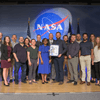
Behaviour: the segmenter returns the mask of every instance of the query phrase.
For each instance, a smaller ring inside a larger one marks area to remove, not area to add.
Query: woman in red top
[[[4,84],[5,86],[9,86],[7,79],[8,75],[8,71],[9,69],[12,65],[11,66],[12,52],[11,41],[9,36],[5,36],[7,37],[4,37],[4,44],[1,45],[1,68],[3,68],[3,72]]]

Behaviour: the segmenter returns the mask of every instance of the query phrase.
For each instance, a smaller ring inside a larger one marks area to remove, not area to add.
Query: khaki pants
[[[87,66],[87,82],[90,82],[91,72],[91,56],[89,55],[85,56],[80,56],[80,61],[82,74],[82,81],[85,81],[86,74],[85,73],[85,66]]]
[[[81,68],[80,59],[78,65],[79,63],[79,77],[81,80],[82,77],[82,73]]]
[[[70,81],[70,75],[71,77],[69,70],[68,63],[68,59],[64,59],[63,66],[63,71],[65,69],[65,65],[67,65],[67,68],[68,76],[67,76]]]
[[[13,66],[15,70],[15,59],[13,58],[11,62],[12,66],[12,68],[11,66],[9,71],[10,77],[10,79],[13,79],[12,74],[13,76]]]

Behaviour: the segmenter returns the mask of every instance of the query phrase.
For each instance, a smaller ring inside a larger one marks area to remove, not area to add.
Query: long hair
[[[95,41],[94,42],[94,48],[97,44],[96,39],[99,38],[98,50],[99,48],[100,50],[100,37],[96,37]]]
[[[96,36],[92,33],[90,36],[89,41],[92,42],[91,37],[91,35],[94,35],[94,37]],[[97,38],[94,38],[94,42],[95,40]]]
[[[7,36],[5,36],[4,39],[4,43],[2,44],[7,45],[6,40],[5,42],[6,38],[7,37],[9,38],[9,43],[8,43],[11,48],[12,46],[11,41],[9,36]]]
[[[30,42],[28,38],[27,38],[24,39],[24,45],[26,40],[27,39],[28,39],[28,41]],[[30,44],[28,42],[28,44],[29,46]]]

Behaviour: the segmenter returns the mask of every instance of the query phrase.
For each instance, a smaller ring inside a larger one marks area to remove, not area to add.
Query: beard
[[[20,42],[22,44],[25,42]]]
[[[83,37],[83,41],[86,41],[87,39],[88,38],[84,39]]]
[[[57,38],[57,40],[61,39],[59,38],[61,37]]]

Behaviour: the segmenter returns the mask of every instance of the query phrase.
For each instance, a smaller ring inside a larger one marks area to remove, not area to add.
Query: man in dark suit
[[[37,35],[36,47],[37,45],[38,49],[40,45],[42,45],[41,39],[41,35]]]
[[[51,77],[54,82],[56,75],[54,64],[53,57],[50,58],[52,59],[51,66]],[[48,46],[52,45],[53,44],[55,40],[53,38],[53,34],[51,33],[50,32],[48,42]],[[48,74],[47,79],[48,80],[50,80],[50,74]]]
[[[37,45],[38,49],[40,45],[42,45],[41,39],[41,35],[37,35],[36,47]],[[41,79],[41,74],[38,74],[38,67],[37,65],[36,74],[36,80],[39,81],[37,80]]]
[[[56,32],[56,36],[57,40],[54,40],[56,41],[52,44],[59,45],[59,55],[56,57],[54,57],[54,64],[56,72],[56,81],[52,81],[54,82],[52,83],[59,82],[59,85],[62,85],[64,80],[63,69],[63,63],[64,59],[63,54],[67,51],[67,47],[64,41],[60,39],[61,37],[61,33],[60,32]]]

